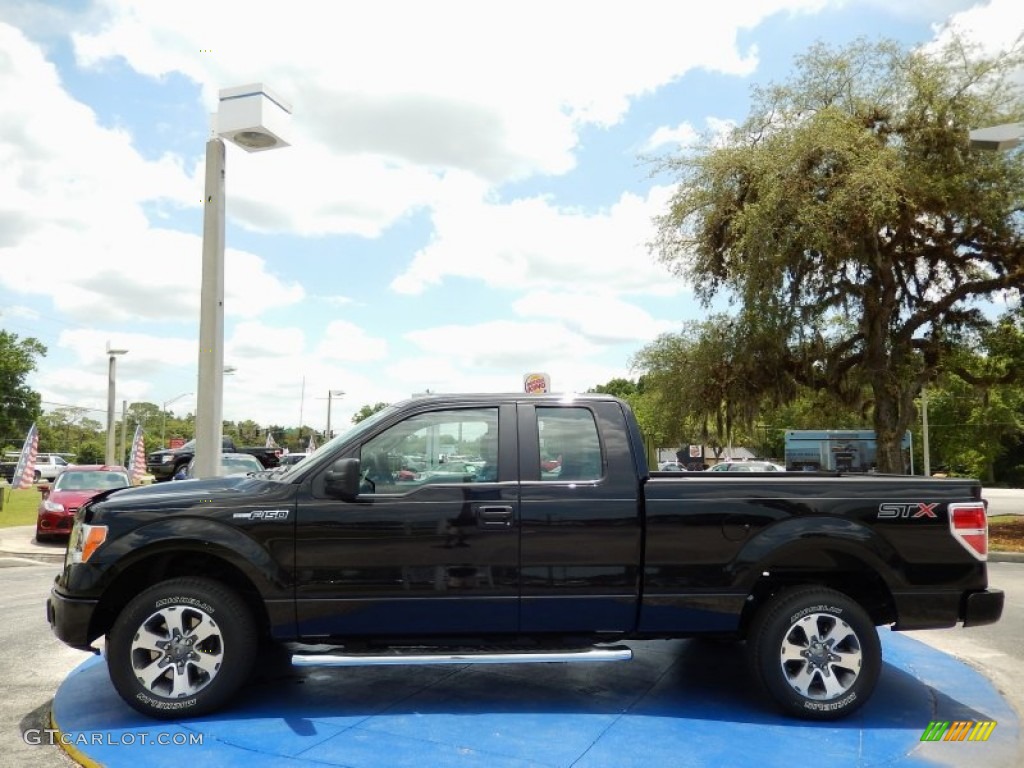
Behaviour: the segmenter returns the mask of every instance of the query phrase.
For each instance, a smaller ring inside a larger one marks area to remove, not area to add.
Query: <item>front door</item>
[[[352,450],[361,462],[362,486],[358,498],[349,502],[317,495],[315,480],[298,505],[296,548],[298,633],[305,638],[336,636],[412,636],[515,632],[518,628],[519,567],[519,508],[514,406],[430,409],[385,426]]]

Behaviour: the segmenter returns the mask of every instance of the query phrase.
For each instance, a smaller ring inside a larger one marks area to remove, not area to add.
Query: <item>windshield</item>
[[[251,456],[222,456],[221,463],[223,470],[225,474],[242,473],[257,471],[261,471],[263,467],[258,460]]]
[[[296,478],[303,476],[314,467],[320,464],[322,459],[326,455],[333,454],[340,445],[357,439],[360,435],[373,430],[377,424],[391,416],[397,409],[397,405],[391,405],[363,420],[353,425],[327,442],[303,460],[284,470],[273,475],[269,475],[268,479],[291,481]]]
[[[54,486],[55,490],[105,490],[129,487],[130,483],[126,474],[115,472],[87,471],[66,471],[59,475]]]

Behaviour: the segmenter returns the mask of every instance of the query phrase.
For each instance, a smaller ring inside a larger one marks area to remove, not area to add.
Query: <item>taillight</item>
[[[971,502],[973,503],[955,504],[949,504],[949,518],[952,535],[969,552],[979,560],[986,560],[988,549],[988,527],[986,510],[984,502]]]

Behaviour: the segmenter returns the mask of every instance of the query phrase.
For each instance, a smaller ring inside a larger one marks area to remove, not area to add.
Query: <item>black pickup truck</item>
[[[753,677],[787,713],[811,719],[841,718],[866,702],[882,667],[877,625],[903,630],[992,623],[1002,615],[1003,592],[987,588],[987,511],[978,482],[901,476],[794,473],[650,473],[638,426],[627,404],[609,396],[497,395],[424,396],[388,407],[283,473],[156,485],[104,494],[80,508],[63,565],[47,603],[47,617],[59,639],[82,650],[104,635],[110,678],[123,699],[139,711],[158,718],[198,715],[219,708],[244,684],[263,639],[291,642],[292,664],[338,666],[361,664],[610,660],[630,657],[625,641],[702,636],[744,639]]]
[[[153,475],[157,482],[171,480],[182,468],[187,466],[194,456],[195,450],[195,440],[189,440],[181,448],[161,450],[149,453],[146,458],[147,472]],[[226,453],[244,453],[254,455],[267,470],[278,466],[282,450],[278,448],[254,447],[239,447],[235,445],[232,438],[225,435],[222,439],[222,451]]]

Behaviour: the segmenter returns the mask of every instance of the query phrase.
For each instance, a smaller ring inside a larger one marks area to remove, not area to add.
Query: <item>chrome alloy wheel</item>
[[[155,612],[141,624],[131,643],[130,655],[133,672],[140,684],[151,693],[166,698],[176,699],[192,696],[210,684],[220,670],[223,659],[224,643],[220,628],[205,611],[191,606],[172,605]]]
[[[828,613],[812,613],[793,623],[785,634],[781,647],[780,662],[785,679],[795,692],[810,699],[828,701],[838,698],[850,690],[858,679],[862,665],[861,642],[853,628],[847,623]]]

